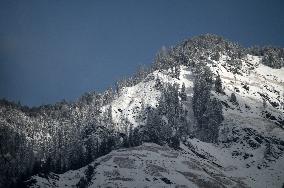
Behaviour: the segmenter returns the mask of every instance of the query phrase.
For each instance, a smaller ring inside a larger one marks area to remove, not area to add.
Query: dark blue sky
[[[284,0],[220,0],[216,1],[195,0],[119,0],[84,1],[58,0],[30,0],[24,1],[0,0],[0,98],[4,97],[10,100],[21,101],[22,104],[35,105],[53,103],[62,99],[73,100],[80,96],[84,92],[93,90],[102,91],[113,84],[115,80],[133,73],[139,65],[150,64],[157,50],[164,46],[174,45],[186,38],[206,33],[215,33],[245,46],[270,44],[284,47]]]

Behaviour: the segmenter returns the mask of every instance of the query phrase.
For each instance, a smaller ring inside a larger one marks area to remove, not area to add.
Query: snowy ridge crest
[[[273,48],[256,48],[246,49],[215,35],[203,35],[185,41],[173,48],[164,48],[156,54],[154,64],[148,69],[138,71],[137,75],[118,83],[116,89],[111,88],[103,93],[90,92],[84,95],[74,103],[64,101],[51,105],[29,108],[4,100],[0,101],[1,144],[0,159],[0,186],[17,187],[20,181],[30,187],[172,187],[282,187],[284,178],[284,84],[283,49]],[[31,177],[22,181],[19,176]]]

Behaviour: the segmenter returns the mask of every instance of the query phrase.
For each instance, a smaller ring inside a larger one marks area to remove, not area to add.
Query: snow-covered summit
[[[2,134],[0,161],[2,165],[0,172],[6,176],[0,177],[0,186],[8,182],[13,184],[16,174],[34,175],[27,183],[32,187],[69,187],[74,186],[109,187],[133,187],[137,184],[142,187],[280,187],[284,181],[284,155],[284,85],[283,50],[271,48],[255,49],[244,49],[217,36],[203,35],[186,41],[170,49],[163,49],[157,54],[154,65],[148,70],[140,73],[134,79],[124,80],[115,91],[111,89],[103,93],[88,93],[73,103],[64,102],[30,109],[5,101],[0,102],[0,118]],[[12,142],[18,139],[22,142]]]
[[[229,70],[226,64],[227,56],[222,56],[219,61],[212,60],[208,65],[215,76],[220,75],[224,92],[223,94],[219,94],[213,91],[214,96],[218,98],[223,104],[223,110],[226,120],[230,117],[235,116],[236,120],[243,120],[240,126],[253,128],[266,133],[273,132],[282,139],[284,138],[283,132],[284,108],[284,68],[278,69],[274,69],[264,65],[261,62],[261,57],[257,56],[247,55],[242,61],[242,68],[239,74],[235,74]],[[113,120],[119,127],[121,121],[126,119],[135,126],[144,123],[140,116],[141,109],[149,106],[156,107],[161,93],[155,86],[157,79],[163,83],[179,84],[180,88],[184,83],[189,103],[193,96],[194,76],[193,69],[181,65],[181,69],[179,78],[173,78],[168,74],[169,70],[165,70],[161,71],[157,70],[150,74],[146,79],[134,86],[123,88],[121,95],[111,103]],[[236,96],[238,105],[236,105],[230,102],[230,96],[233,92]],[[243,122],[247,122],[245,126]]]
[[[283,152],[284,148],[283,113],[283,97],[284,69],[273,69],[261,64],[261,57],[248,55],[242,61],[242,70],[237,74],[233,74],[226,66],[226,56],[222,56],[219,61],[214,61],[208,65],[215,76],[220,75],[224,93],[219,93],[212,91],[213,96],[219,99],[223,106],[224,119],[220,131],[219,144],[206,143],[194,138],[189,138],[182,143],[179,150],[174,150],[168,147],[149,143],[133,148],[116,150],[107,155],[96,160],[87,167],[74,171],[69,171],[60,175],[53,174],[46,178],[37,175],[31,181],[37,181],[36,186],[47,187],[60,187],[80,185],[84,183],[90,187],[208,187],[279,187],[283,184],[284,176],[284,159]],[[123,88],[121,95],[111,103],[113,120],[117,125],[121,125],[123,120],[128,119],[135,127],[146,122],[138,115],[145,106],[157,107],[158,101],[162,94],[156,87],[157,78],[162,83],[176,83],[180,85],[185,85],[189,107],[193,96],[194,76],[193,69],[181,65],[181,70],[179,78],[174,78],[169,75],[167,70],[153,72],[144,80],[136,85]],[[232,102],[230,98],[232,93],[236,94],[237,103]],[[93,174],[88,178],[87,168],[94,168]],[[194,118],[192,109],[188,109],[190,118]],[[121,127],[116,127],[122,131]]]

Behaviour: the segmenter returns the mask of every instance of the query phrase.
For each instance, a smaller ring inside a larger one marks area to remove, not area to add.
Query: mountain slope
[[[173,186],[182,187],[279,187],[283,184],[284,176],[284,158],[283,103],[284,69],[273,69],[261,64],[261,57],[249,55],[242,59],[242,68],[238,74],[234,74],[228,68],[226,61],[229,57],[223,54],[219,61],[212,60],[208,65],[216,78],[219,73],[221,79],[224,93],[218,93],[212,90],[212,95],[220,100],[223,105],[224,120],[220,128],[219,144],[206,143],[194,138],[186,138],[181,146],[180,150],[175,150],[153,144],[147,144],[134,148],[116,150],[90,164],[95,167],[94,175],[90,181],[90,187],[169,187]],[[195,120],[191,102],[193,97],[194,77],[194,72],[193,68],[182,66],[179,78],[174,78],[169,75],[170,70],[156,71],[148,75],[146,79],[134,86],[124,88],[120,96],[103,109],[108,109],[111,105],[113,120],[116,124],[117,129],[123,132],[125,127],[121,127],[125,118],[136,127],[146,122],[138,115],[142,113],[142,106],[150,106],[155,108],[162,93],[155,86],[158,79],[162,83],[176,83],[180,85],[184,83],[188,101],[183,105],[187,108],[190,127],[198,126]],[[61,187],[75,185],[82,178],[87,166],[77,171],[71,171],[47,180],[38,176],[34,177],[38,185]],[[236,94],[237,103],[231,101],[231,92]]]
[[[105,156],[98,159],[90,165],[95,168],[94,172],[90,181],[90,187],[173,187],[228,187],[246,187],[240,178],[236,178],[228,176],[227,170],[220,166],[207,160],[206,158],[202,159],[185,146],[183,145],[184,150],[177,151],[168,147],[164,147],[154,144],[149,143],[133,148],[116,150]],[[85,172],[87,168],[83,168],[78,171],[71,171],[61,175],[51,175],[48,180],[46,178],[38,177],[34,179],[38,182],[40,187],[62,187],[66,186],[71,187],[83,177],[85,177]]]
[[[118,84],[117,90],[110,89],[101,94],[94,92],[85,94],[77,101],[70,103],[63,101],[54,105],[48,105],[35,108],[29,108],[5,101],[0,101],[0,135],[0,186],[17,187],[21,177],[26,178],[32,176],[26,183],[32,187],[49,187],[84,186],[92,181],[91,186],[131,187],[137,183],[142,187],[177,186],[183,187],[279,187],[283,184],[284,120],[284,49],[273,48],[246,49],[215,35],[203,35],[185,41],[170,49],[162,49],[157,55],[153,66],[137,75]]]
[[[141,114],[142,110],[148,107],[152,107],[155,108],[158,104],[159,99],[161,96],[161,92],[156,86],[158,79],[163,85],[168,83],[173,84],[179,84],[180,86],[184,83],[187,89],[188,97],[192,98],[193,78],[193,74],[191,70],[185,67],[182,67],[179,79],[171,77],[168,73],[170,72],[166,70],[160,71],[158,70],[151,73],[141,82],[131,87],[126,87],[122,89],[121,95],[110,104],[112,108],[112,115],[114,123],[119,127],[122,123],[121,121],[125,119],[125,118],[136,127],[140,124],[146,123],[141,118]],[[103,109],[107,109],[110,105],[103,107]],[[122,128],[119,129],[122,130]]]
[[[35,176],[29,181],[31,184],[37,182],[30,187],[70,187],[79,185],[80,180],[92,187],[186,187],[281,187],[283,179],[284,158],[282,157],[269,168],[265,169],[259,169],[255,167],[246,168],[244,160],[238,159],[231,155],[230,151],[215,146],[211,144],[202,142],[196,139],[187,141],[185,145],[181,145],[181,150],[174,150],[168,147],[164,147],[150,143],[140,146],[132,148],[116,150],[107,155],[96,160],[88,166],[75,171],[69,171],[61,175],[51,174],[47,176]],[[90,175],[86,172],[88,168],[93,168],[94,172]]]

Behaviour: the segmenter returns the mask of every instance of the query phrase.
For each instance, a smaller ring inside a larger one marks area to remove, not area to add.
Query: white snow
[[[284,182],[284,159],[282,155],[270,162],[267,167],[258,168],[259,164],[268,163],[264,158],[266,146],[262,144],[259,148],[253,149],[246,144],[237,142],[230,145],[205,143],[197,139],[187,139],[187,145],[181,145],[181,150],[177,151],[150,143],[134,148],[116,150],[96,160],[91,164],[100,163],[96,168],[96,173],[92,179],[91,187],[199,187],[206,187],[206,182],[221,187],[220,183],[226,187],[244,187],[267,188],[281,187]],[[216,66],[208,65],[214,74],[219,73],[224,87],[225,95],[212,92],[213,95],[228,105],[223,107],[224,119],[220,133],[221,141],[231,136],[232,128],[242,131],[245,127],[256,131],[260,135],[284,140],[284,130],[274,121],[266,118],[262,113],[266,111],[277,118],[284,120],[284,69],[273,69],[261,64],[261,57],[248,55],[242,61],[241,74],[234,74],[228,70],[225,63],[229,57],[223,55],[219,62],[213,61]],[[155,87],[155,81],[158,77],[162,83],[172,83],[185,84],[188,100],[186,104],[189,112],[188,119],[193,127],[195,123],[191,107],[191,101],[194,77],[191,69],[182,66],[179,79],[172,78],[164,71],[151,73],[145,80],[134,86],[124,88],[119,96],[111,103],[113,120],[119,130],[123,131],[123,127],[119,126],[125,118],[135,126],[145,123],[138,116],[141,111],[141,105],[155,107],[161,94]],[[75,171],[69,171],[54,178],[45,179],[38,176],[33,177],[40,187],[68,187],[75,186],[84,175],[85,167]],[[231,103],[230,98],[231,92],[236,94],[238,105]],[[264,107],[263,97],[259,94],[267,95],[269,99]],[[160,178],[167,178],[173,184],[167,184]],[[251,156],[245,159],[243,154],[247,154]],[[270,102],[278,104],[274,107]],[[242,155],[234,155],[235,151]],[[245,131],[239,133],[244,135]],[[104,110],[110,106],[105,106]]]
[[[127,87],[123,88],[119,97],[111,103],[112,111],[113,121],[116,125],[116,128],[121,131],[124,131],[124,128],[120,126],[125,119],[126,119],[133,124],[133,127],[137,127],[138,125],[143,123],[139,117],[140,112],[141,114],[142,104],[146,107],[151,107],[155,108],[161,95],[161,92],[155,88],[155,80],[159,78],[163,84],[168,83],[174,84],[175,82],[181,86],[184,83],[190,98],[192,96],[193,78],[192,72],[187,68],[182,66],[181,70],[180,79],[173,78],[167,74],[169,71],[155,71],[149,75],[145,80],[132,87]],[[109,105],[103,107],[103,111],[109,107]]]

